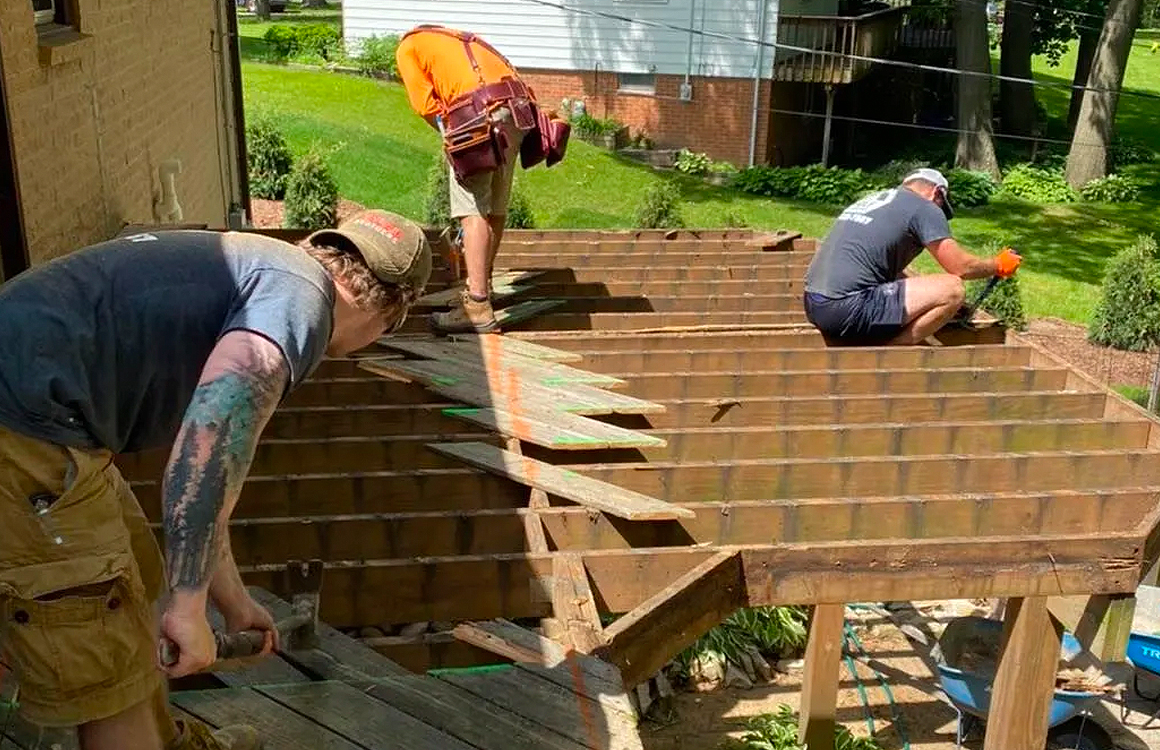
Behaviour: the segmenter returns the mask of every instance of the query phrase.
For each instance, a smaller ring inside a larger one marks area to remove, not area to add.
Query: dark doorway
[[[12,278],[29,267],[29,257],[25,234],[18,185],[15,156],[9,120],[9,112],[2,59],[0,62],[0,281]]]

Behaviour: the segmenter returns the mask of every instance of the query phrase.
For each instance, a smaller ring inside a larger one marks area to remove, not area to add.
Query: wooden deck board
[[[550,414],[526,413],[517,415],[500,408],[466,407],[451,407],[443,410],[445,415],[485,427],[506,436],[516,437],[526,442],[556,450],[587,450],[613,448],[663,448],[667,446],[666,440],[635,430],[624,428],[565,412],[555,412]]]
[[[215,728],[238,724],[253,726],[262,736],[264,750],[297,750],[306,747],[316,750],[366,750],[362,747],[328,728],[286,707],[252,688],[228,689],[178,692],[171,695],[171,701]]]
[[[547,463],[529,459],[484,443],[465,442],[429,444],[433,449],[479,468],[508,477],[529,486],[592,508],[630,520],[668,520],[696,515],[692,510],[675,506],[639,493],[624,490],[617,486],[597,481]]]
[[[284,658],[314,672],[324,679],[353,679],[365,674],[374,677],[410,675],[407,670],[368,647],[320,621],[318,625],[319,649],[299,652],[286,652]],[[287,617],[291,614],[291,608],[286,602],[269,592],[258,587],[250,587],[250,593],[258,602],[269,609],[276,620]],[[276,680],[263,684],[277,684]]]
[[[592,699],[520,669],[513,669],[483,674],[446,673],[441,675],[441,679],[484,700],[508,709],[532,721],[561,733],[594,750],[638,750],[642,747],[639,733],[631,716],[615,710],[608,709]]]
[[[320,682],[307,685],[274,686],[257,688],[263,695],[303,715],[370,750],[395,750],[400,747],[409,750],[472,750],[471,746],[382,701],[369,696],[359,689],[340,682]]]
[[[468,693],[440,680],[427,677],[388,678],[367,689],[366,693],[384,701],[420,720],[482,750],[584,750],[584,746],[556,732],[490,703],[485,703]]]
[[[581,383],[608,388],[625,386],[628,382],[620,378],[580,369],[558,362],[553,362],[525,356],[517,352],[507,350],[501,345],[491,342],[502,337],[493,337],[476,343],[470,342],[445,343],[436,341],[398,340],[386,340],[383,345],[393,349],[433,360],[453,362],[475,370],[515,370],[546,385]]]

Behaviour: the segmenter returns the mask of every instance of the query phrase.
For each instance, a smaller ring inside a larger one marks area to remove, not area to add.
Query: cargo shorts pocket
[[[97,693],[141,680],[151,668],[151,627],[141,594],[131,571],[114,579],[60,591],[34,599],[10,597],[3,600],[3,622],[0,633],[26,702],[44,706],[59,702],[81,702]]]

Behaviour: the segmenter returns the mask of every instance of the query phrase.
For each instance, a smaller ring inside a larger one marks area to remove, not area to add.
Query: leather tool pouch
[[[461,181],[479,173],[496,169],[502,165],[505,147],[503,130],[492,119],[490,110],[480,102],[475,91],[450,103],[446,112],[443,139],[444,149],[457,178]]]

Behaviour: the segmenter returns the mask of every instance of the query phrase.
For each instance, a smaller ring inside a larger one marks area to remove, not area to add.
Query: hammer
[[[280,641],[292,650],[316,648],[318,644],[317,630],[323,569],[323,561],[315,559],[307,562],[293,561],[288,563],[284,571],[286,588],[291,594],[292,615],[275,622]],[[245,630],[230,634],[215,632],[216,659],[220,661],[251,656],[260,652],[264,644],[265,632],[257,630]],[[167,638],[162,638],[160,659],[164,666],[171,666],[179,661],[178,646]]]

